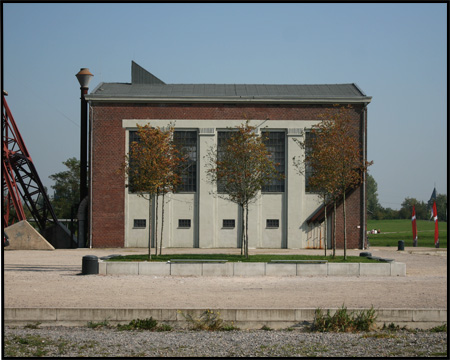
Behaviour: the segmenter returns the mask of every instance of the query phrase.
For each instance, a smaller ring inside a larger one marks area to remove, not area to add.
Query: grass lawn
[[[344,262],[344,261],[343,256],[336,256],[334,259],[330,256],[304,255],[273,255],[267,254],[249,255],[249,259],[245,259],[245,256],[224,254],[181,254],[163,255],[155,257],[152,253],[152,261],[168,261],[172,259],[208,260],[228,260],[228,262],[269,262],[272,260],[326,260],[329,262]],[[148,254],[144,255],[132,255],[113,257],[107,261],[148,261]],[[347,256],[347,260],[345,262],[376,262],[376,260],[370,260],[365,257],[355,256]]]
[[[382,234],[368,234],[370,246],[398,246],[398,241],[403,240],[405,246],[413,247],[412,228],[411,220],[407,219],[401,220],[368,220],[367,227],[368,230],[375,229],[380,229]],[[434,247],[434,221],[417,220],[418,243],[418,247]],[[439,238],[440,248],[447,248],[447,222],[438,222],[439,228]]]

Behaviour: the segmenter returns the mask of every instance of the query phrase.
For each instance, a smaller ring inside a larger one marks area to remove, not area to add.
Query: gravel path
[[[296,330],[267,331],[263,330],[218,332],[192,331],[153,332],[145,331],[121,331],[111,328],[96,329],[77,327],[55,327],[36,329],[5,327],[5,356],[22,356],[33,357],[37,356],[56,357],[139,357],[256,357],[286,357],[290,356],[305,357],[447,357],[447,332],[401,331],[384,331],[363,333],[308,333]]]

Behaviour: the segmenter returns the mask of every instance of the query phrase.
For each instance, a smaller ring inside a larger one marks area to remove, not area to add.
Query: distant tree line
[[[402,203],[400,210],[395,210],[388,207],[384,208],[379,204],[377,190],[377,184],[372,175],[367,174],[367,211],[368,219],[377,220],[402,219],[411,219],[413,205],[415,206],[416,218],[419,220],[431,220],[431,211],[432,203],[421,201],[414,198],[406,197]],[[436,204],[438,215],[438,219],[441,221],[447,221],[447,194],[437,194],[436,199]]]

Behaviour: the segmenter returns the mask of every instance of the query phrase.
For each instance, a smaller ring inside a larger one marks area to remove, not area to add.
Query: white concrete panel
[[[139,268],[138,266],[139,275],[146,275],[165,276],[169,276],[170,274],[170,263],[164,262],[139,262]]]
[[[196,195],[191,193],[179,193],[173,194],[172,201],[172,237],[170,240],[170,247],[194,247],[195,243],[196,229],[197,225],[196,223],[197,219],[196,212]],[[191,224],[190,228],[185,228],[179,227],[179,220],[191,220]]]
[[[216,203],[213,195],[212,194],[215,190],[215,184],[210,182],[207,174],[208,170],[208,165],[207,155],[211,150],[216,148],[216,136],[214,128],[206,128],[202,127],[199,132],[198,141],[198,154],[199,154],[197,162],[198,176],[198,187],[197,191],[198,195],[198,246],[201,248],[208,248],[217,247],[217,239],[214,235],[217,224]]]
[[[228,200],[217,198],[215,201],[217,205],[217,214],[215,220],[217,225],[216,234],[217,241],[216,242],[216,246],[222,248],[235,248],[239,247],[240,241],[239,237],[241,232],[240,230],[242,225],[239,208],[237,204],[233,203]],[[235,220],[235,228],[223,228],[223,220]]]
[[[126,199],[125,238],[125,247],[148,247],[149,236],[148,233],[150,228],[149,213],[149,201],[135,194],[130,194],[127,188],[125,197]],[[145,228],[134,228],[134,219],[142,219],[146,220],[146,224]]]
[[[285,264],[279,263],[275,264],[267,263],[266,266],[266,276],[296,276],[296,268],[297,268],[296,264]]]
[[[284,194],[278,193],[266,193],[261,195],[262,220],[260,225],[262,229],[262,236],[261,247],[266,248],[282,248],[285,243],[284,241],[285,231],[284,229],[285,225]],[[267,227],[267,221],[268,219],[278,220],[279,224],[279,228],[273,228]]]

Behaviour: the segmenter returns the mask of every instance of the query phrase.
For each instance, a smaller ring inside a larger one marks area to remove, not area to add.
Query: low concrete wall
[[[43,326],[86,326],[88,322],[99,322],[108,321],[109,325],[126,324],[135,319],[145,319],[151,317],[161,323],[169,324],[177,328],[188,328],[189,324],[184,317],[188,314],[197,320],[206,309],[116,309],[62,308],[4,308],[3,317],[5,325],[23,326],[27,324],[39,323]],[[259,329],[265,325],[274,329],[284,329],[290,327],[299,327],[311,325],[314,319],[315,309],[310,308],[302,309],[214,309],[224,321],[242,329]],[[376,325],[381,328],[384,324],[388,325],[392,323],[401,327],[405,326],[412,329],[429,329],[447,322],[447,309],[375,309],[377,313]],[[347,311],[357,313],[364,309],[347,309]],[[325,313],[329,310],[332,315],[337,309],[322,309]]]
[[[248,263],[244,262],[224,263],[181,263],[159,262],[119,262],[99,260],[99,274],[103,275],[122,274],[138,275],[175,276],[406,276],[406,264],[397,262],[381,263],[338,263],[312,264],[308,263],[304,264],[296,263]]]

